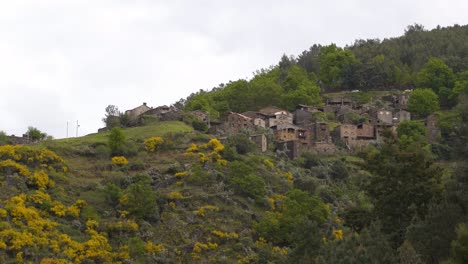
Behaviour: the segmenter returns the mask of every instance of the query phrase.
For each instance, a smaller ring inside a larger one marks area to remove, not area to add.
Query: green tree
[[[121,128],[117,127],[113,127],[109,135],[108,143],[109,147],[111,150],[111,155],[115,156],[116,155],[123,155],[124,149],[124,147],[126,140],[125,136]]]
[[[311,221],[317,224],[322,224],[328,216],[328,211],[320,198],[314,195],[311,195],[306,192],[297,189],[293,189],[288,192],[281,205],[274,212],[267,212],[262,220],[257,224],[256,229],[261,236],[276,244],[290,244],[295,241],[294,232],[295,230],[299,229],[309,221]]]
[[[233,188],[236,193],[246,195],[257,200],[259,200],[265,196],[266,192],[266,185],[264,179],[259,176],[255,175],[252,168],[247,165],[239,161],[235,161],[230,163],[228,173],[228,181],[229,185]]]
[[[342,88],[346,81],[345,78],[345,73],[347,69],[351,68],[351,66],[357,62],[355,57],[352,52],[348,50],[344,50],[338,47],[334,44],[328,46],[322,47],[320,53],[319,57],[320,63],[320,79],[327,87],[332,88]]]
[[[114,127],[120,126],[120,118],[121,114],[119,111],[118,107],[114,105],[108,105],[105,109],[106,115],[105,113],[105,117],[102,120],[105,124],[107,128],[111,129]]]
[[[47,134],[34,127],[30,126],[27,131],[26,134],[32,141],[37,141],[44,140],[47,136]]]
[[[456,240],[452,241],[451,246],[451,252],[452,250],[451,258],[449,263],[460,264],[468,263],[468,224],[464,223],[463,223],[458,226],[456,230],[457,236]]]
[[[404,135],[405,136],[410,139],[415,140],[420,140],[425,138],[427,130],[424,125],[424,124],[420,122],[414,121],[405,120],[398,125],[397,130],[398,135],[401,139]]]
[[[11,143],[7,135],[4,131],[0,131],[0,145],[6,145]]]
[[[421,117],[425,117],[434,112],[439,110],[439,105],[438,96],[430,89],[415,89],[412,93],[409,99],[408,106],[408,110],[421,116]]]
[[[237,135],[233,135],[228,138],[228,144],[230,147],[234,147],[237,153],[243,155],[244,155],[255,150],[256,145],[251,141],[247,135],[243,134],[235,134]]]
[[[141,182],[130,184],[125,191],[125,193],[121,200],[124,205],[125,209],[132,215],[136,217],[137,219],[141,219],[153,221],[158,219],[158,206],[155,193],[149,183]]]
[[[454,74],[452,70],[440,59],[436,58],[430,58],[428,61],[417,74],[416,83],[417,87],[425,87],[430,88],[437,94],[439,94],[441,88],[452,88],[454,84]]]
[[[366,189],[374,204],[374,213],[382,222],[383,230],[387,233],[392,235],[394,244],[396,246],[400,245],[403,241],[405,231],[411,220],[415,216],[425,217],[430,200],[440,198],[441,190],[440,180],[442,173],[442,169],[435,165],[431,153],[423,147],[420,143],[416,142],[408,146],[402,146],[394,142],[390,141],[383,145],[378,154],[369,155],[366,159],[367,163],[366,167],[373,174]]]

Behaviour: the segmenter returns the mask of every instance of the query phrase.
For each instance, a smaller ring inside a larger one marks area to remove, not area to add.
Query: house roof
[[[237,113],[233,112],[229,112],[229,114],[234,115],[236,115],[240,117],[248,120],[252,120],[253,119],[249,117],[242,114]]]
[[[266,115],[274,115],[279,112],[284,112],[289,113],[289,112],[283,109],[279,108],[275,106],[269,106],[264,108],[263,108],[258,111],[260,113]]]

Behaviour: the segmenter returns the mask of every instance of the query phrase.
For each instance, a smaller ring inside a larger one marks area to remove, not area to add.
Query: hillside
[[[314,46],[297,58],[284,56],[276,67],[260,71],[250,80],[240,80],[194,94],[170,107],[165,106],[153,108],[144,104],[126,112],[109,111],[105,118],[106,128],[97,133],[81,137],[55,140],[49,139],[22,145],[8,145],[0,136],[0,263],[384,263],[466,263],[468,248],[468,180],[468,78],[464,45],[467,26],[457,26],[427,31],[417,25],[408,28],[404,36],[382,41],[357,41],[352,47]]]

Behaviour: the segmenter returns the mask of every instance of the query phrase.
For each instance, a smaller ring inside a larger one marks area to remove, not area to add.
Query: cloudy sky
[[[250,78],[256,69],[265,68],[278,62],[282,54],[296,55],[316,43],[346,45],[359,38],[387,38],[401,35],[409,24],[420,23],[430,30],[438,25],[468,24],[468,2],[464,0],[401,0],[385,1],[365,0],[289,1],[269,0],[171,0],[18,0],[12,1],[0,0],[0,129],[9,134],[21,135],[32,125],[57,138],[66,137],[66,123],[70,121],[70,134],[74,134],[76,119],[80,124],[79,135],[96,132],[103,125],[101,119],[105,113],[104,108],[112,103],[122,110],[130,109],[146,102],[151,106],[168,105],[201,89],[210,89],[218,84],[241,78]]]

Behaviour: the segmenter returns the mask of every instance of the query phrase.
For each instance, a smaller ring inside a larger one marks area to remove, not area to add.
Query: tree
[[[8,137],[4,131],[0,131],[0,145],[6,145],[11,143]]]
[[[425,87],[430,88],[437,94],[439,94],[441,88],[453,88],[454,82],[454,76],[453,72],[441,59],[435,58],[430,58],[428,61],[417,74],[416,83],[417,87]]]
[[[286,195],[280,206],[271,212],[267,212],[261,221],[256,225],[257,232],[263,237],[276,244],[289,244],[297,242],[294,235],[295,231],[302,228],[304,226],[310,221],[318,225],[323,224],[328,215],[328,211],[323,202],[319,197],[297,189],[291,189]]]
[[[43,140],[47,137],[47,134],[34,127],[30,126],[27,131],[26,134],[30,139],[30,140],[34,141],[38,141]]]
[[[123,155],[125,140],[126,142],[125,136],[121,128],[115,127],[111,130],[108,141],[108,143],[110,150],[111,148],[111,153],[113,156],[118,155]]]
[[[351,68],[352,65],[356,63],[357,60],[351,51],[338,48],[335,44],[329,45],[331,46],[322,47],[319,58],[320,62],[320,79],[327,87],[332,88],[342,88],[343,84],[346,82],[345,77],[346,70]]]
[[[121,114],[119,111],[118,107],[114,105],[108,105],[105,109],[106,115],[105,113],[105,117],[102,120],[105,124],[107,128],[111,129],[114,127],[120,126],[120,120],[119,118]]]
[[[408,110],[421,116],[421,117],[425,117],[434,112],[439,110],[439,104],[438,97],[433,90],[429,89],[415,89],[412,93],[409,99],[408,106]]]
[[[461,264],[464,263],[468,263],[468,224],[464,223],[462,223],[457,227],[456,231],[457,235],[457,239],[453,241],[452,241],[451,245],[452,255],[452,259],[453,263]]]
[[[424,125],[420,122],[414,121],[405,120],[399,124],[397,128],[397,132],[399,137],[405,136],[410,139],[414,140],[418,140],[425,137],[426,135],[427,130]]]
[[[394,245],[398,246],[403,242],[404,232],[414,216],[418,216],[423,218],[426,214],[429,203],[434,199],[440,198],[441,192],[440,180],[442,173],[442,169],[435,165],[431,153],[425,149],[419,142],[415,142],[408,146],[403,146],[389,139],[389,143],[383,145],[378,154],[369,155],[366,159],[367,163],[367,169],[373,174],[366,189],[368,194],[374,202],[374,214],[379,218],[382,223],[383,229],[386,233],[391,234],[393,238]]]

